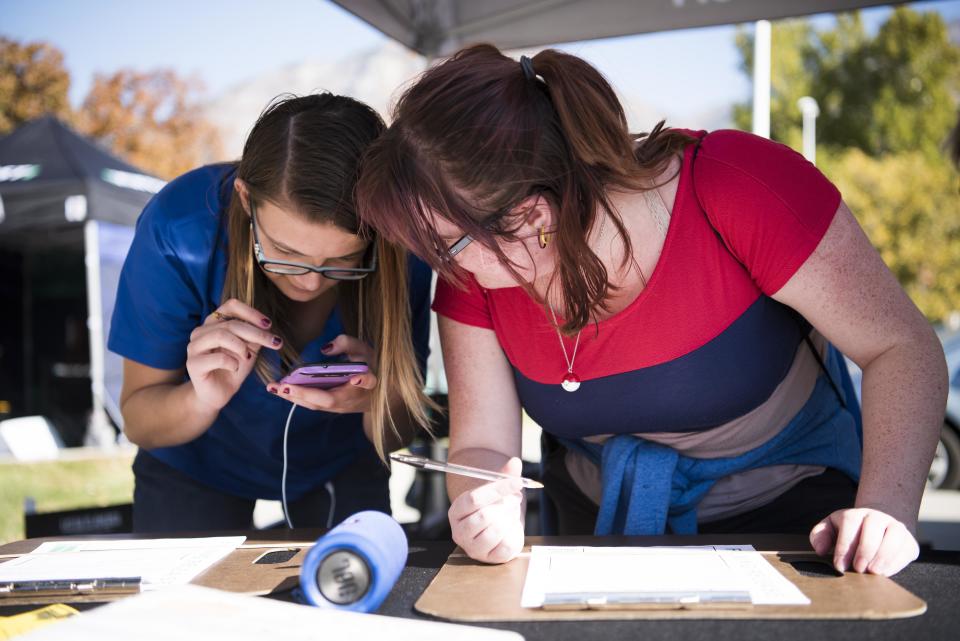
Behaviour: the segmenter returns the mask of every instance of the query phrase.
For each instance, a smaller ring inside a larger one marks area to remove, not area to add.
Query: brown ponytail
[[[613,172],[634,172],[635,166],[631,159],[633,149],[625,115],[614,91],[596,69],[578,57],[555,50],[549,49],[540,52],[533,58],[534,72],[543,78],[564,135],[565,140],[577,162],[587,167],[605,168]]]
[[[624,264],[632,260],[632,247],[622,221],[606,195],[609,188],[646,190],[692,138],[659,125],[649,134],[630,135],[623,110],[612,88],[598,71],[580,58],[555,50],[543,50],[532,59],[534,78],[522,70],[520,64],[489,45],[476,45],[462,50],[426,72],[397,102],[392,127],[369,148],[358,187],[358,211],[360,218],[431,263],[441,276],[455,281],[464,276],[455,263],[441,259],[438,249],[443,243],[433,226],[432,215],[440,215],[494,252],[520,283],[524,282],[497,243],[497,237],[515,241],[517,230],[508,228],[504,214],[536,192],[547,198],[557,212],[555,243],[559,258],[556,274],[563,296],[564,332],[575,333],[590,323],[596,310],[605,308],[612,286],[605,267],[588,245],[587,238],[602,211],[609,214],[624,245]],[[534,297],[532,285],[524,283]]]

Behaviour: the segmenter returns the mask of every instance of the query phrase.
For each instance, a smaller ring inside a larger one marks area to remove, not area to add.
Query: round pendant
[[[568,372],[562,379],[561,385],[564,390],[568,392],[574,392],[578,390],[581,384],[580,378],[572,372]]]

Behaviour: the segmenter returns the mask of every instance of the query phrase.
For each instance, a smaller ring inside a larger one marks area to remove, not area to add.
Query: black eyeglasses
[[[467,234],[457,240],[447,248],[445,254],[441,251],[442,257],[449,260],[453,258],[464,250],[469,244],[473,242],[473,237]],[[482,226],[489,231],[492,231],[494,227],[502,218],[510,213],[517,206],[510,206],[498,211],[488,217]],[[539,233],[523,236],[516,237],[512,240],[522,240],[537,237],[541,234]],[[545,233],[553,233],[553,229],[545,231]],[[533,193],[539,196],[542,190]]]
[[[452,259],[470,244],[474,240],[469,234],[463,236],[451,245],[447,250],[447,258]]]
[[[460,238],[447,248],[445,257],[451,261],[455,256],[464,250],[474,239],[468,234]],[[542,234],[538,231],[537,233],[521,236],[516,236],[510,240],[519,241],[538,237]],[[555,229],[551,228],[543,231],[544,234],[551,234],[555,233]]]
[[[377,255],[374,243],[370,243],[367,253],[371,254],[370,265],[366,267],[359,267],[355,268],[345,267],[318,266],[302,263],[272,259],[265,256],[259,239],[256,218],[255,205],[251,202],[251,227],[254,243],[254,255],[261,268],[268,272],[285,275],[302,275],[311,272],[318,273],[331,280],[351,281],[364,279],[371,273],[375,272],[377,268]]]

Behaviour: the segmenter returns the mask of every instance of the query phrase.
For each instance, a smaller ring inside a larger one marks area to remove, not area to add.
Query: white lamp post
[[[816,160],[816,119],[819,114],[819,109],[817,101],[813,98],[809,96],[804,96],[799,99],[797,103],[802,115],[802,153],[807,160],[815,164]]]
[[[770,137],[770,104],[771,82],[771,23],[766,20],[758,20],[755,25],[754,59],[753,72],[753,111],[752,115],[753,133],[766,138]]]

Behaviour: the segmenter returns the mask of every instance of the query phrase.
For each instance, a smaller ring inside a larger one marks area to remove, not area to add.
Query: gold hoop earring
[[[545,248],[548,244],[548,240],[546,231],[544,226],[540,226],[538,234],[538,239],[539,245],[541,249]]]

